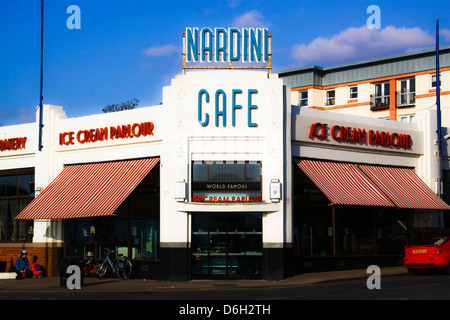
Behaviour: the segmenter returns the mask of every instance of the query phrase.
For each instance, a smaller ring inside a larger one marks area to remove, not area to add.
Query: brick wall
[[[4,267],[6,261],[6,265],[5,269],[0,271],[10,272],[14,272],[15,268],[15,260],[19,257],[21,250],[26,249],[28,252],[28,258],[30,265],[33,263],[33,257],[37,256],[37,263],[43,266],[46,270],[49,277],[58,275],[58,248],[55,244],[37,243],[0,243],[0,267]]]

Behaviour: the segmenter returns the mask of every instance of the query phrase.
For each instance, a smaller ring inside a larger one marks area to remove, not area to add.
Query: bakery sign
[[[148,136],[153,136],[154,124],[151,122],[140,122],[142,123],[137,123],[105,127],[87,129],[83,129],[76,131],[70,131],[59,133],[59,145],[73,145],[77,143],[81,144],[99,142],[97,141],[126,139]]]
[[[15,150],[25,149],[27,140],[27,137],[18,137],[16,138],[0,139],[0,152],[6,151]]]
[[[354,144],[366,144],[376,146],[385,146],[406,149],[410,149],[413,141],[411,135],[402,133],[368,129],[364,128],[358,128],[347,126],[334,125],[330,127],[325,123],[316,122],[311,124],[309,132],[309,139],[316,139],[327,140],[330,138],[336,142]]]

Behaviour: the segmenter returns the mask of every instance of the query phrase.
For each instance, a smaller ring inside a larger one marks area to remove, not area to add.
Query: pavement
[[[355,270],[344,270],[301,274],[279,281],[257,280],[197,280],[182,282],[171,282],[158,280],[138,279],[134,279],[120,280],[116,278],[107,278],[101,279],[91,278],[85,278],[81,290],[88,292],[103,292],[111,290],[125,292],[146,292],[156,290],[216,290],[246,288],[252,289],[273,287],[292,286],[310,285],[333,281],[340,281],[358,279],[366,279],[373,274],[365,269],[357,269]],[[68,290],[63,280],[63,286],[59,277],[49,277],[40,279],[34,278],[21,280],[9,279],[4,279],[0,280],[0,292],[52,292]],[[385,267],[380,269],[381,273],[381,277],[396,275],[407,275],[406,267],[400,266],[398,267]]]

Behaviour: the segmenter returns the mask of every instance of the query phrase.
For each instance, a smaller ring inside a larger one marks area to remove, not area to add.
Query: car
[[[405,254],[403,259],[404,265],[411,274],[422,270],[432,270],[436,269],[445,271],[450,274],[450,236],[448,237],[437,237],[417,245],[409,245],[405,246]]]

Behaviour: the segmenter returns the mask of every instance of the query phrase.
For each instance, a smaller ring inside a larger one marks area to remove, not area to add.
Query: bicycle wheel
[[[105,276],[105,275],[107,271],[108,267],[108,264],[106,260],[99,266],[98,276],[100,280],[101,279]]]
[[[128,279],[131,275],[132,269],[132,265],[130,261],[128,260],[127,259],[125,266],[121,268],[120,269],[118,265],[117,268],[117,274],[120,279],[124,280]]]
[[[83,264],[82,269],[83,270],[81,270],[84,276],[84,277],[88,277],[90,274],[90,268],[89,264],[85,264],[87,263]]]

